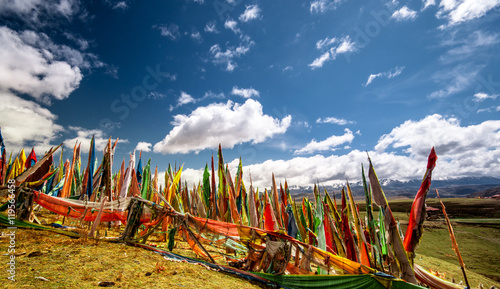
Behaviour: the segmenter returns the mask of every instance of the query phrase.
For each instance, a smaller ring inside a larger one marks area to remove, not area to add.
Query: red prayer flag
[[[423,232],[422,228],[426,213],[425,208],[425,203],[426,197],[430,187],[431,183],[432,170],[434,169],[437,157],[433,146],[430,153],[428,158],[427,169],[425,174],[421,185],[415,197],[414,201],[412,205],[408,226],[405,234],[404,243],[404,247],[407,252],[414,252],[415,247],[419,242]]]

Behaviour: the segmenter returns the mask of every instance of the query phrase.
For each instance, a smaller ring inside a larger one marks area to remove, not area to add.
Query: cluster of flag
[[[115,149],[118,139],[113,144],[110,138],[103,152],[103,159],[99,165],[96,158],[94,137],[92,138],[86,167],[82,172],[80,143],[75,144],[70,160],[63,161],[64,152],[61,148],[59,166],[54,162],[52,156],[55,150],[51,150],[45,155],[43,163],[37,165],[35,172],[31,171],[24,184],[45,194],[65,198],[79,198],[97,202],[105,198],[110,201],[137,195],[156,203],[168,202],[176,211],[204,218],[273,231],[279,231],[305,243],[372,268],[398,276],[412,283],[416,282],[413,269],[414,250],[422,235],[422,224],[425,218],[425,199],[430,186],[432,172],[437,158],[433,148],[430,153],[425,175],[412,207],[408,228],[404,236],[393,216],[370,159],[369,158],[368,183],[362,166],[362,177],[367,211],[362,218],[348,181],[339,196],[315,185],[313,192],[314,197],[296,200],[291,196],[287,182],[277,185],[273,174],[271,189],[261,192],[250,184],[248,190],[243,181],[243,170],[241,158],[234,179],[223,159],[221,147],[219,146],[217,168],[212,155],[211,165],[206,164],[202,181],[191,188],[181,182],[182,167],[168,167],[165,174],[165,188],[159,185],[157,166],[152,173],[150,158],[143,168],[141,154],[136,166],[135,152],[131,154],[127,167],[124,160],[119,171],[113,174],[112,169]],[[12,153],[7,161],[0,131],[2,154],[0,162],[0,183],[4,184],[9,179],[16,179],[38,162],[34,149],[27,157],[23,148],[13,159]]]

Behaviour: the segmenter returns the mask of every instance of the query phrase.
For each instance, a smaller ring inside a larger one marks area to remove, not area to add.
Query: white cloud
[[[375,79],[381,77],[389,79],[393,78],[400,75],[404,69],[406,67],[402,66],[401,67],[397,66],[388,71],[375,74],[370,74],[368,78],[366,83],[364,85],[365,87],[372,83]]]
[[[159,25],[154,25],[153,28],[155,28],[159,30],[161,35],[169,38],[174,41],[179,39],[181,35],[179,30],[179,26],[175,24],[171,24],[167,25],[166,24],[163,24]]]
[[[181,94],[178,100],[178,104],[181,105],[189,104],[190,103],[194,103],[195,101],[195,99],[190,95],[183,91],[181,91]]]
[[[334,36],[333,38],[325,37],[327,38],[317,41],[316,46],[317,49],[322,49],[324,47],[328,47],[335,43],[337,40]]]
[[[247,99],[245,103],[240,104],[229,101],[225,104],[212,104],[205,107],[199,107],[193,111],[188,115],[176,115],[172,123],[174,127],[162,141],[154,144],[154,152],[161,153],[182,153],[197,152],[209,148],[217,148],[220,142],[224,148],[231,148],[238,144],[249,142],[254,143],[261,143],[277,134],[281,134],[285,133],[291,122],[291,116],[287,116],[282,119],[276,119],[268,115],[263,114],[262,106],[258,101],[251,99]]]
[[[479,31],[475,31],[464,37],[459,37],[453,36],[449,39],[444,40],[441,45],[444,47],[450,47],[447,52],[442,55],[439,59],[441,63],[446,64],[462,62],[472,58],[477,59],[482,56],[488,56],[492,54],[489,51],[491,47],[500,43],[500,39],[499,34]]]
[[[13,90],[20,93],[26,93],[38,100],[49,103],[51,97],[58,99],[66,99],[78,86],[83,76],[78,65],[86,66],[90,65],[79,52],[68,47],[55,45],[43,34],[37,34],[32,31],[26,31],[18,33],[6,27],[0,27],[0,57],[2,60],[0,63],[0,90]]]
[[[234,61],[235,58],[238,58],[246,54],[255,43],[251,40],[249,38],[245,37],[240,43],[238,47],[231,46],[227,48],[223,52],[219,44],[216,44],[211,47],[209,51],[212,56],[212,63],[217,64],[223,65],[225,70],[230,72],[234,70],[237,65]]]
[[[216,22],[214,21],[210,21],[212,22],[207,23],[204,28],[204,31],[210,33],[219,33],[219,32],[216,27]]]
[[[492,95],[484,93],[485,92],[479,92],[475,94],[474,95],[474,101],[480,102],[485,100],[487,99],[491,99],[495,100],[498,96],[500,94],[492,94]]]
[[[201,35],[199,31],[193,31],[190,36],[192,39],[198,42],[201,42],[202,40],[202,39]]]
[[[147,142],[139,142],[135,148],[136,151],[140,151],[149,152],[151,151],[152,144]]]
[[[500,5],[500,0],[442,0],[439,5],[439,12],[435,15],[439,18],[444,18],[448,19],[448,25],[450,26],[482,17],[491,10],[495,8]]]
[[[339,45],[330,48],[327,52],[323,53],[320,57],[316,58],[313,62],[307,65],[312,69],[321,68],[325,62],[336,59],[337,55],[352,52],[356,50],[355,42],[352,42],[349,36],[344,36],[340,41]],[[316,43],[316,47],[319,49],[323,48],[327,43],[330,45],[334,42],[337,43],[337,41],[333,41],[327,37],[325,40],[321,40]],[[327,41],[324,43],[321,41]]]
[[[118,9],[125,10],[129,8],[129,7],[126,1],[121,1],[117,2],[117,3],[113,5],[112,9]]]
[[[436,167],[433,173],[433,179],[439,179],[472,176],[500,176],[500,120],[486,121],[476,125],[462,126],[455,118],[445,118],[439,115],[430,115],[419,121],[409,120],[393,129],[390,133],[381,137],[374,151],[368,151],[378,176],[381,179],[408,180],[421,179],[425,171],[428,154],[434,145],[438,157]],[[269,187],[271,174],[275,172],[278,182],[287,180],[289,186],[311,186],[318,182],[323,185],[338,184],[345,184],[346,177],[352,182],[361,180],[361,163],[364,163],[365,173],[368,167],[367,154],[363,151],[354,150],[345,155],[332,155],[328,156],[318,155],[307,157],[299,157],[288,160],[268,160],[262,163],[243,167],[243,171],[247,174],[251,172],[254,186]],[[403,152],[398,153],[393,150],[403,148]]]
[[[90,130],[79,127],[70,126],[69,130],[76,132],[76,137],[69,139],[67,139],[63,142],[65,146],[69,148],[73,148],[76,142],[81,143],[81,152],[88,152],[90,148],[91,141],[93,135],[94,136],[95,144],[95,149],[98,151],[103,151],[106,146],[107,146],[109,138],[105,135],[103,131],[99,129],[92,129]],[[119,139],[117,144],[124,143],[128,143],[128,140]],[[112,146],[117,139],[111,139]]]
[[[243,14],[240,15],[238,19],[243,22],[247,22],[254,19],[257,19],[260,15],[261,10],[260,9],[258,6],[259,5],[248,5],[250,6],[246,6],[246,8]]]
[[[450,117],[446,118],[438,114],[434,114],[417,121],[409,120],[394,129],[388,134],[382,136],[375,148],[380,151],[385,150],[391,147],[396,149],[405,147],[404,151],[414,157],[420,156],[424,157],[430,147],[434,146],[439,154],[444,157],[452,157],[456,161],[460,161],[461,158],[468,158],[481,152],[485,152],[491,150],[498,150],[500,147],[500,121],[496,120],[486,121],[477,125],[473,125],[462,127],[458,119]]]
[[[403,6],[403,7],[393,13],[391,17],[392,18],[399,22],[407,20],[414,20],[417,16],[417,12],[413,10],[408,8],[407,6]]]
[[[237,21],[230,19],[229,19],[225,21],[224,26],[227,29],[233,30],[232,31],[237,34],[242,32],[241,31],[237,26]]]
[[[479,69],[468,65],[461,65],[454,68],[443,71],[436,72],[432,77],[435,82],[445,87],[441,89],[433,92],[429,96],[429,98],[441,98],[449,96],[460,92],[470,86],[477,77],[479,73]]]
[[[257,98],[260,94],[259,91],[256,90],[252,88],[239,88],[236,86],[235,85],[232,89],[232,90],[231,94],[240,96],[246,98],[250,98],[253,96],[257,96]]]
[[[276,182],[284,184],[285,178],[289,187],[310,187],[318,183],[323,186],[335,185],[333,186],[345,185],[346,179],[350,182],[361,181],[361,164],[364,164],[365,173],[366,175],[368,167],[367,154],[365,151],[354,150],[344,155],[316,155],[308,157],[297,157],[287,160],[268,160],[262,163],[245,166],[243,166],[244,177],[244,181],[248,183],[249,181],[248,175],[251,173],[252,180],[254,188],[269,188],[271,185],[271,177],[273,172],[276,177]],[[421,179],[425,170],[426,162],[390,153],[369,151],[369,153],[378,176],[381,180],[387,178],[400,180]],[[231,171],[236,171],[236,166],[229,166]]]
[[[324,13],[329,10],[334,10],[339,6],[342,1],[340,0],[318,0],[310,3],[310,13]]]
[[[433,172],[433,180],[471,176],[500,176],[500,121],[487,121],[480,124],[462,127],[456,119],[451,118],[447,119],[439,115],[430,115],[419,121],[408,121],[393,129],[390,134],[384,135],[380,140],[375,150],[368,150],[379,179],[408,180],[421,180],[425,172],[429,152],[434,145],[438,156],[436,167]],[[353,150],[346,155],[316,155],[308,157],[296,157],[288,160],[278,159],[270,159],[261,163],[246,165],[243,158],[243,173],[244,181],[248,184],[251,175],[254,188],[269,188],[271,184],[271,177],[274,172],[278,183],[284,183],[285,179],[290,187],[321,185],[344,185],[347,178],[351,183],[361,181],[361,164],[363,164],[366,174],[368,169],[367,151]],[[190,169],[185,177],[189,181],[197,183],[202,179],[203,169],[194,170]],[[229,168],[232,173],[236,171],[239,159],[229,162]],[[395,149],[408,148],[399,154]]]
[[[225,98],[225,94],[222,92],[216,93],[209,90],[208,92],[207,90],[202,98],[202,99],[213,98],[219,99],[223,99]]]
[[[18,19],[28,24],[33,27],[37,27],[44,26],[48,24],[53,24],[53,19],[63,17],[69,20],[80,11],[79,2],[78,0],[58,0],[54,1],[34,0],[1,0],[0,3],[0,15],[7,15],[11,14],[16,15]]]
[[[340,119],[333,117],[327,117],[323,119],[319,118],[316,121],[316,123],[329,123],[336,124],[340,125],[353,124],[356,122],[354,121],[349,121],[344,119]]]
[[[294,151],[294,154],[310,154],[318,152],[333,151],[337,149],[337,147],[343,144],[352,142],[354,138],[353,132],[346,128],[344,135],[339,136],[333,135],[322,141],[318,142],[314,139],[310,142],[304,147],[300,149]]]
[[[307,65],[310,67],[311,67],[311,69],[321,68],[324,64],[326,62],[333,59],[329,50],[316,59],[310,64]]]
[[[63,131],[63,127],[56,123],[57,116],[52,113],[47,109],[32,101],[25,100],[9,92],[0,90],[0,125],[6,146],[9,150],[14,151],[25,146],[34,146],[43,151],[47,151],[52,141],[54,141],[58,134]]]
[[[424,10],[428,8],[428,7],[436,5],[435,0],[423,0],[424,4],[424,7],[421,9]]]

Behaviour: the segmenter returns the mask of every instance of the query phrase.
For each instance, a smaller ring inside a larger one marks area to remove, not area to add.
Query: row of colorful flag
[[[269,190],[260,191],[251,184],[247,187],[243,180],[243,168],[241,159],[233,177],[219,147],[216,166],[213,158],[205,167],[202,180],[191,188],[181,181],[182,167],[167,167],[163,188],[159,181],[158,167],[151,169],[151,158],[143,168],[141,153],[136,165],[135,152],[131,154],[127,165],[124,159],[118,172],[112,173],[114,153],[117,142],[109,140],[103,152],[103,160],[98,164],[95,149],[95,142],[92,138],[86,167],[82,171],[81,144],[75,144],[70,160],[64,161],[65,152],[61,149],[58,165],[53,159],[54,149],[45,154],[46,161],[38,166],[22,184],[49,195],[65,198],[75,198],[97,201],[104,199],[115,200],[132,196],[138,196],[156,203],[168,202],[176,211],[194,216],[285,233],[294,238],[324,250],[362,264],[416,283],[413,267],[414,250],[422,235],[422,225],[425,218],[425,199],[430,186],[432,172],[437,158],[433,148],[430,153],[426,172],[412,207],[409,224],[405,234],[401,232],[389,206],[370,159],[367,180],[362,166],[362,178],[365,197],[365,212],[361,213],[354,199],[349,182],[337,194],[315,184],[311,198],[305,197],[300,200],[295,199],[290,193],[287,182],[277,185],[274,175],[270,176],[272,184]],[[23,148],[16,156],[7,158],[2,138],[2,148],[0,164],[0,183],[4,184],[8,179],[16,179],[36,164],[37,160],[34,150],[27,156]]]

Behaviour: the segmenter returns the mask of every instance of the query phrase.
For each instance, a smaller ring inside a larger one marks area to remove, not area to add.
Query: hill
[[[499,195],[500,193],[500,186],[476,192],[475,192],[467,196],[467,197],[472,198],[478,198],[478,197],[482,198],[491,197],[495,195]]]
[[[437,196],[435,190],[437,188],[442,198],[455,198],[468,197],[475,193],[486,191],[497,188],[500,189],[500,178],[488,177],[468,177],[463,178],[440,180],[432,180],[432,184],[429,192],[428,197],[432,198]],[[388,198],[401,197],[414,198],[421,184],[421,180],[416,180],[402,181],[387,179],[382,179],[380,182],[385,193]],[[312,196],[313,192],[313,187],[294,187],[289,190],[294,197]],[[350,182],[351,188],[355,197],[363,197],[365,193],[361,182]],[[336,186],[325,186],[329,193],[335,192],[338,196],[344,184]],[[498,190],[495,194],[499,194]]]

